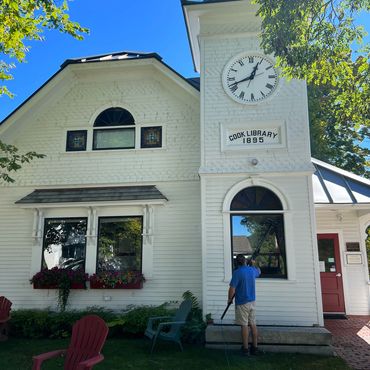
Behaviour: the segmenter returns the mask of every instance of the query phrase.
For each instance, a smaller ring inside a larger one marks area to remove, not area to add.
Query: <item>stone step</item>
[[[333,351],[331,346],[332,336],[329,331],[322,327],[312,327],[258,326],[258,338],[259,348],[266,351],[275,352],[287,352],[332,355]],[[208,325],[206,332],[206,348],[235,349],[239,349],[242,342],[240,326],[232,325],[219,325]]]

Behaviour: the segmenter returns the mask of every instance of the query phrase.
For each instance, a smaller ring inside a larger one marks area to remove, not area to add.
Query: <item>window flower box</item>
[[[57,289],[58,293],[58,305],[63,313],[65,310],[70,292],[71,289],[86,289],[86,282],[88,279],[88,275],[81,269],[76,270],[57,268],[59,267],[55,267],[51,269],[44,269],[37,273],[30,279],[30,283],[33,284],[34,289]]]
[[[143,287],[143,282],[129,283],[117,283],[113,285],[107,285],[101,282],[95,282],[97,281],[93,282],[90,282],[90,288],[93,289],[142,289]]]
[[[45,284],[38,282],[34,282],[33,285],[33,289],[58,289],[58,285],[56,284]]]
[[[56,284],[44,284],[36,282],[34,283],[33,284],[33,288],[36,289],[59,289],[59,286]],[[77,282],[71,282],[70,289],[86,289],[86,284],[85,282],[81,283]]]
[[[71,282],[70,290],[71,289],[86,289],[86,283],[84,282]]]
[[[69,289],[86,289],[86,281],[88,281],[88,275],[82,270],[75,270],[63,269],[56,267],[50,269],[44,269],[34,275],[30,281],[31,284],[33,284],[34,289],[58,289],[62,286],[69,285]]]
[[[89,277],[90,283],[90,288],[93,289],[142,289],[145,279],[142,273],[137,271],[120,272],[114,271],[106,271],[95,274]]]

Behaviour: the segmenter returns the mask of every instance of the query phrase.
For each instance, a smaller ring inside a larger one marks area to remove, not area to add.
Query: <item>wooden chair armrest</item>
[[[33,366],[32,370],[40,370],[42,362],[46,360],[66,353],[68,351],[65,349],[59,349],[61,350],[57,350],[45,353],[39,355],[33,356]]]
[[[158,332],[161,331],[162,328],[169,325],[178,324],[184,324],[187,322],[185,321],[171,321],[169,322],[161,322],[158,326]]]
[[[156,317],[150,317],[148,320],[147,328],[150,328],[148,329],[153,330],[153,324],[155,321],[167,319],[171,319],[173,317],[171,316],[158,316]]]
[[[9,316],[6,318],[4,318],[0,319],[0,324],[5,323],[11,319],[11,317]]]
[[[174,317],[172,316],[160,316],[156,317],[150,317],[149,320],[152,321],[162,319],[166,319]]]
[[[102,361],[103,361],[104,357],[102,354],[99,354],[99,355],[79,363],[76,370],[80,370],[91,369],[92,367],[93,366]]]

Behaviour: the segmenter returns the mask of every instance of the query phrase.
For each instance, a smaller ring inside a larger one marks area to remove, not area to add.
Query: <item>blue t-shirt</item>
[[[235,270],[231,279],[230,286],[235,289],[235,305],[241,305],[246,303],[255,301],[255,279],[260,276],[260,271],[258,268],[249,266],[243,266]]]

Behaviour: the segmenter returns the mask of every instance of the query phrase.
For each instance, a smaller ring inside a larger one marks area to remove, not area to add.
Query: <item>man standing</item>
[[[257,329],[255,315],[255,279],[260,276],[261,272],[259,268],[254,266],[255,261],[251,260],[246,266],[246,260],[244,255],[238,254],[236,257],[236,262],[238,267],[233,273],[228,292],[228,303],[232,303],[234,295],[235,296],[236,314],[236,324],[241,326],[241,330],[243,343],[242,351],[244,355],[249,356],[249,354],[256,355],[258,354],[257,343]],[[249,353],[248,342],[249,335],[248,324],[250,325],[252,332],[252,346]]]

